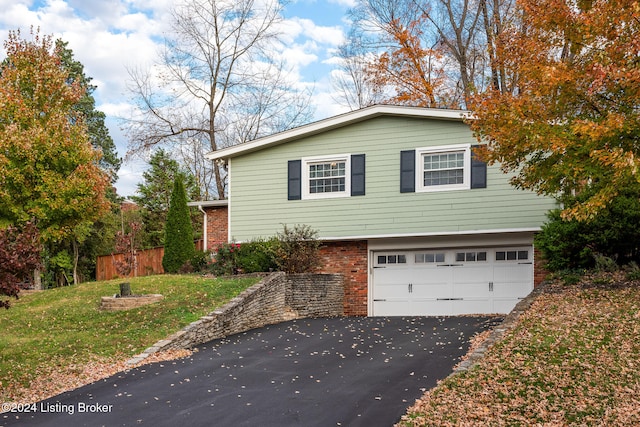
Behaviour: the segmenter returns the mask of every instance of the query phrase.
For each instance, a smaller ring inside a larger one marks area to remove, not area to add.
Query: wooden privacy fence
[[[162,259],[164,255],[164,247],[157,247],[152,249],[140,250],[136,252],[134,267],[128,277],[132,277],[145,276],[157,274],[163,274],[164,270],[162,266]],[[115,266],[117,262],[124,262],[124,253],[106,255],[97,257],[96,268],[96,281],[109,280],[120,277]],[[197,250],[202,250],[203,244],[202,239],[195,242]]]

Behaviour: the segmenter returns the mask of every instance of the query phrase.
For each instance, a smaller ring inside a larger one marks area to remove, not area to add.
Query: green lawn
[[[99,310],[100,298],[118,293],[120,280],[86,283],[22,296],[19,300],[12,300],[10,310],[0,310],[0,400],[6,401],[11,389],[28,386],[34,378],[72,365],[77,366],[90,361],[124,359],[136,354],[228,301],[260,279],[256,278],[213,279],[194,276],[161,275],[130,279],[133,294],[162,294],[165,298],[160,302],[127,311],[107,312]]]
[[[517,326],[500,342],[490,349],[482,361],[468,372],[450,377],[425,395],[406,415],[400,425],[413,426],[507,425],[512,426],[547,425],[560,426],[580,425],[633,426],[640,425],[640,286],[568,286],[558,292],[542,294],[521,318]]]

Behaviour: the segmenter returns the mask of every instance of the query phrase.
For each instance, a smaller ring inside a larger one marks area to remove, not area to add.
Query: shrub
[[[205,270],[211,258],[211,253],[208,251],[196,250],[193,257],[191,258],[190,263],[191,266],[194,272],[201,272]]]
[[[306,225],[295,225],[291,228],[284,224],[282,232],[277,233],[277,243],[275,247],[275,261],[279,269],[287,273],[301,273],[311,271],[320,264],[318,258],[320,243],[317,239],[317,232]]]
[[[551,211],[548,215],[548,222],[544,224],[540,233],[536,236],[535,244],[542,252],[548,262],[547,267],[551,272],[565,269],[588,268],[596,267],[596,261],[608,264],[597,266],[601,268],[612,269],[611,260],[623,265],[632,261],[640,261],[640,196],[640,191],[635,190],[639,186],[633,186],[625,190],[590,220],[581,222],[575,220],[567,221],[562,219],[559,210]]]
[[[237,256],[238,269],[243,273],[266,272],[277,269],[277,265],[274,258],[274,249],[278,243],[274,238],[267,240],[260,239],[241,244],[238,249]]]
[[[274,238],[267,240],[259,239],[241,244],[233,242],[220,245],[217,249],[213,270],[215,274],[226,275],[241,273],[268,272],[277,268],[274,258],[274,248],[277,243]]]

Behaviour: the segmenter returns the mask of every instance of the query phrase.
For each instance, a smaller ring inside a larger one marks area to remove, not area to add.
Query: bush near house
[[[318,254],[320,243],[317,239],[317,232],[306,225],[296,225],[292,227],[284,225],[282,231],[275,236],[268,239],[259,239],[240,244],[235,242],[222,244],[216,250],[215,262],[212,267],[215,274],[227,274],[262,272],[278,270],[288,273],[300,273],[312,271],[318,264]]]
[[[640,198],[640,188],[636,185],[629,185],[609,204],[598,212],[593,218],[583,221],[562,219],[560,210],[551,211],[548,216],[548,222],[544,224],[540,233],[536,236],[535,243],[536,247],[541,250],[547,262],[546,267],[551,271],[594,268],[598,259],[605,257],[616,261],[618,265],[625,265],[631,262],[640,262]],[[587,195],[581,195],[573,200],[565,200],[565,206],[569,206]]]

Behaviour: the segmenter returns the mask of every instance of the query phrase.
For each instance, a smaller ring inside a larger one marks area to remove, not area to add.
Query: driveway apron
[[[460,317],[323,318],[297,320],[269,326],[198,346],[197,351],[189,358],[142,366],[32,405],[29,412],[0,414],[0,426],[18,425],[27,426],[140,426],[388,426],[393,425],[424,392],[451,373],[453,367],[466,352],[472,335],[497,325],[500,317]]]

